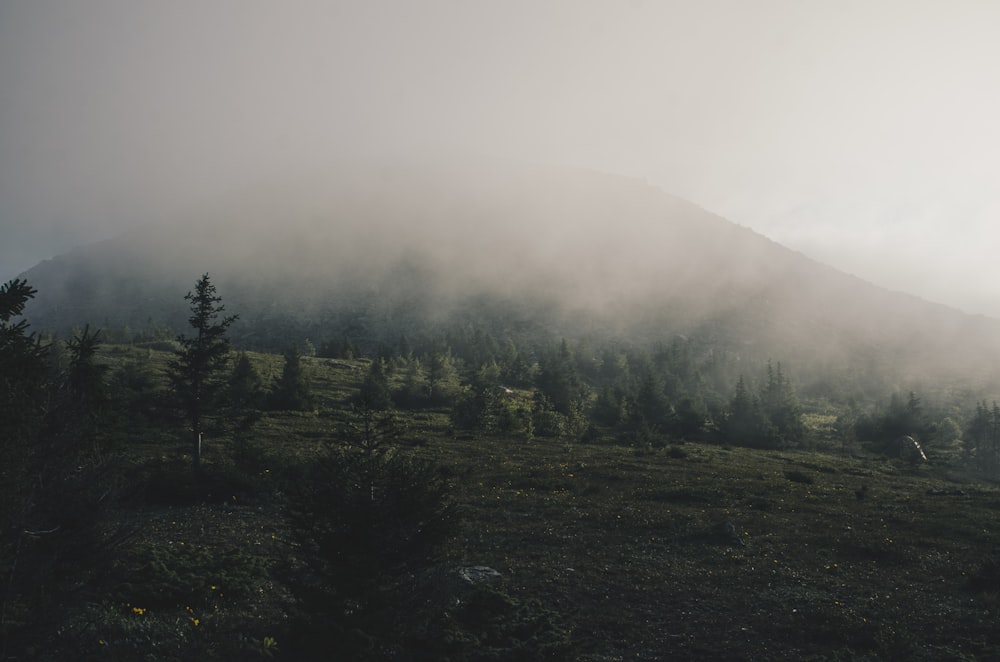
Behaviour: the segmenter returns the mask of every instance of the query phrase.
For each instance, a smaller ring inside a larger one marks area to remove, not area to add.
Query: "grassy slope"
[[[996,522],[1000,491],[990,485],[958,483],[946,466],[910,467],[874,456],[861,458],[806,452],[773,452],[690,444],[649,452],[623,447],[538,439],[531,441],[480,438],[451,432],[445,411],[407,413],[411,437],[422,442],[405,450],[437,461],[449,469],[464,516],[461,531],[447,551],[447,568],[484,564],[501,572],[503,589],[516,600],[537,600],[567,632],[571,659],[751,659],[940,659],[1000,657],[1000,571],[988,563],[1000,540]],[[235,548],[254,561],[247,577],[225,577],[238,590],[219,600],[215,578],[226,570],[206,561],[194,600],[183,595],[139,615],[119,590],[106,605],[98,650],[123,651],[139,642],[158,640],[163,659],[182,654],[185,644],[198,636],[211,652],[211,638],[245,638],[248,649],[262,649],[265,636],[280,636],[289,597],[277,574],[252,568],[293,558],[278,500],[215,494],[205,503],[186,507],[144,506],[128,514],[143,524],[134,552],[140,556],[155,548],[186,558],[179,543],[220,557]],[[272,414],[259,423],[255,436],[268,455],[283,463],[312,453],[322,441],[336,436],[346,400],[364,372],[320,359],[307,359],[320,401],[317,414]],[[136,441],[141,456],[170,455],[175,449]],[[267,374],[277,375],[280,358],[255,355]],[[206,461],[220,458],[219,450],[207,445]],[[258,478],[265,487],[270,477],[265,469]]]

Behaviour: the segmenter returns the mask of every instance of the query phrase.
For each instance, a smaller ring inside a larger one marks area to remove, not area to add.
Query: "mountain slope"
[[[230,310],[241,313],[243,341],[265,344],[275,336],[254,336],[264,325],[300,339],[376,333],[393,340],[393,334],[429,332],[445,319],[467,318],[484,309],[509,326],[539,325],[558,335],[604,334],[645,341],[677,334],[700,334],[729,351],[817,365],[876,366],[908,376],[982,378],[1000,359],[1000,324],[879,288],[820,264],[733,223],[636,180],[574,169],[474,167],[332,175],[328,178],[248,191],[242,199],[208,206],[170,226],[149,227],[45,261],[24,274],[39,293],[29,312],[35,327],[62,330],[85,323],[141,326],[149,319],[183,328],[185,313],[183,296],[202,272],[210,272]]]

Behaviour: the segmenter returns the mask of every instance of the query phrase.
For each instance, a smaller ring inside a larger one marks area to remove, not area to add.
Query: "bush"
[[[400,597],[414,593],[415,574],[432,563],[441,544],[455,532],[458,519],[448,497],[448,484],[435,466],[411,458],[390,447],[364,446],[335,449],[306,472],[296,493],[290,495],[292,523],[307,569],[292,580],[300,611],[295,618],[296,659],[381,659],[407,634],[399,624],[412,622],[412,615],[404,611]]]

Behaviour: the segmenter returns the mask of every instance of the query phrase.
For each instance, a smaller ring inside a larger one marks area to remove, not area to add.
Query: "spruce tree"
[[[451,404],[461,392],[461,386],[458,371],[455,365],[455,361],[449,350],[433,352],[430,357],[427,380],[428,384],[428,399],[430,404],[434,405]]]
[[[168,366],[168,375],[178,405],[191,434],[193,465],[197,471],[201,464],[202,439],[208,419],[215,414],[220,403],[220,396],[224,382],[222,375],[229,360],[230,344],[226,334],[228,328],[239,316],[221,316],[225,309],[207,272],[197,281],[195,290],[184,297],[191,304],[189,322],[195,333],[191,337],[181,334],[176,337],[181,346]]]
[[[282,373],[272,392],[272,408],[294,411],[304,411],[313,409],[313,398],[302,367],[301,358],[297,345],[293,344],[284,354],[285,362]]]
[[[49,385],[47,359],[47,349],[28,328],[26,320],[14,322],[14,318],[21,315],[28,300],[34,297],[36,290],[28,285],[26,281],[16,279],[0,286],[0,451],[3,461],[0,471],[0,527],[4,530],[21,527],[30,501],[34,458],[47,413]],[[0,542],[0,562],[7,563],[7,540]],[[0,607],[7,607],[5,598]]]
[[[576,370],[574,359],[565,338],[557,350],[551,351],[540,360],[540,367],[537,379],[537,386],[539,390],[548,400],[556,411],[567,416],[571,414],[575,407],[585,398],[586,388]]]
[[[266,394],[262,377],[251,362],[246,352],[241,352],[237,357],[234,367],[229,379],[228,390],[228,398],[231,418],[235,420],[235,428],[237,432],[245,432],[260,418],[260,410],[264,407]]]
[[[56,344],[42,344],[24,320],[15,321],[35,292],[24,280],[14,280],[0,286],[0,458],[0,608],[0,659],[34,659],[52,643],[53,634],[66,626],[66,616],[95,594],[100,573],[108,572],[120,531],[104,517],[115,499],[117,481],[112,478],[113,458],[95,450],[89,442],[103,427],[99,418],[104,406],[104,370],[93,360],[99,337],[88,328],[68,342],[68,371],[51,371],[48,350]]]
[[[63,385],[56,400],[63,431],[79,438],[78,442],[90,442],[99,443],[107,438],[107,426],[110,410],[109,389],[106,379],[109,367],[96,362],[96,354],[101,342],[101,331],[91,332],[89,324],[66,343],[69,362]]]
[[[429,400],[430,387],[427,377],[427,373],[420,359],[411,355],[407,363],[403,385],[397,396],[400,405],[407,407],[418,407],[423,405]]]
[[[762,389],[760,398],[765,415],[778,432],[784,444],[793,443],[799,443],[805,435],[805,428],[801,416],[801,408],[791,382],[783,373],[781,363],[777,363],[776,368],[768,361],[767,370],[767,379]]]
[[[365,406],[377,410],[391,409],[392,405],[392,400],[387,371],[387,365],[385,360],[380,358],[374,358],[371,363],[368,372],[365,377],[358,397],[360,402]]]

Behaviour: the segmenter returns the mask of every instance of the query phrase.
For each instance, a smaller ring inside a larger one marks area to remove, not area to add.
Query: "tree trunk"
[[[201,467],[201,456],[202,432],[196,428],[193,433],[193,466],[196,472],[200,471]]]

